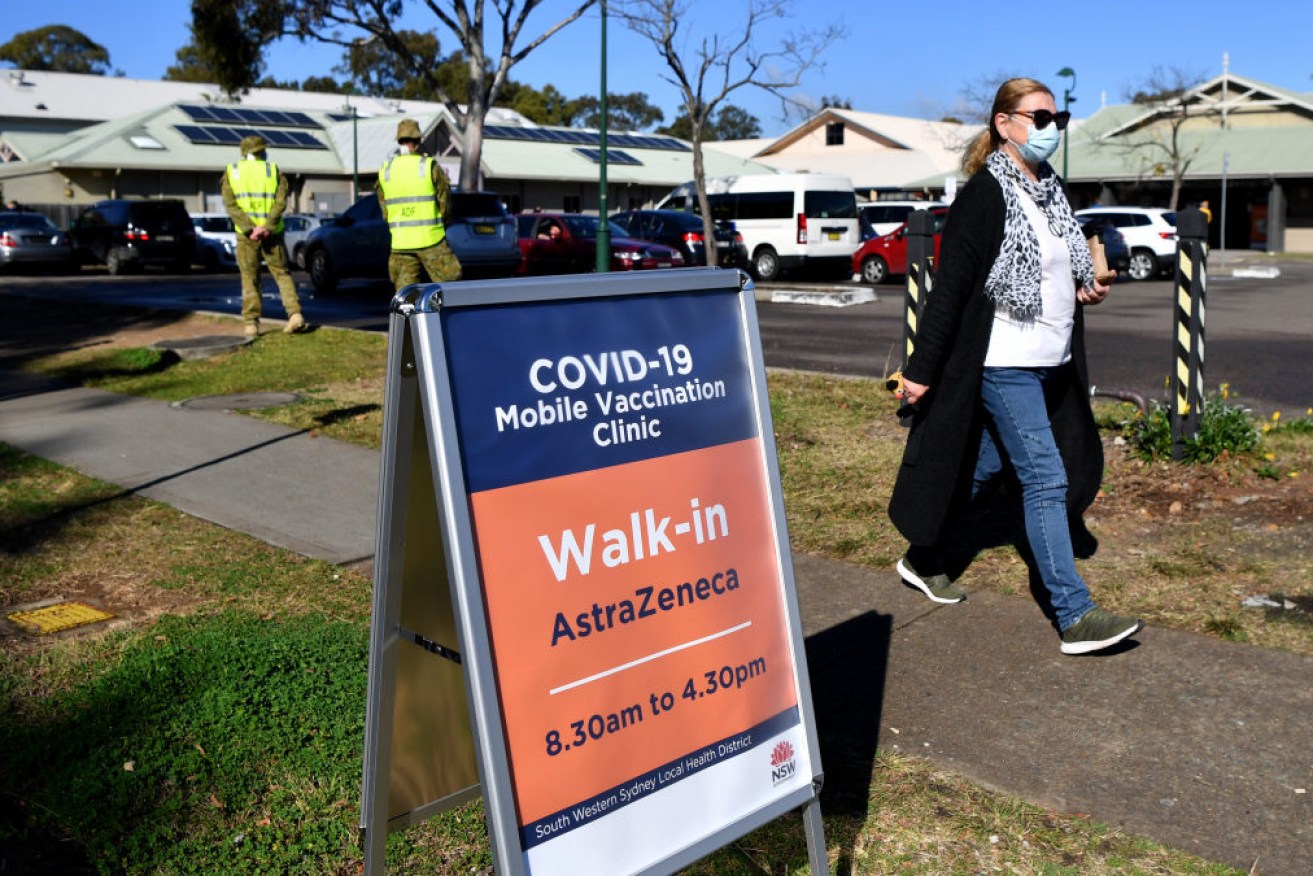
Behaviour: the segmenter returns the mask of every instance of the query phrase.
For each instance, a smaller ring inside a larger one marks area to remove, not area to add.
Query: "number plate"
[[[841,239],[842,235],[838,232],[826,232],[826,238],[831,241],[837,241]]]
[[[496,233],[496,229],[493,225],[485,224],[475,224],[474,229],[477,234],[482,234],[487,235]]]
[[[171,242],[175,239],[173,235],[161,234],[156,237],[156,240],[160,242]]]

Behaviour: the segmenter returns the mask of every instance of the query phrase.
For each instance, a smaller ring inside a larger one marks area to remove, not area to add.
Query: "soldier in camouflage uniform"
[[[425,273],[433,283],[459,280],[462,273],[461,265],[446,240],[443,218],[448,210],[450,187],[445,173],[436,160],[419,152],[421,133],[418,123],[410,118],[399,122],[396,139],[402,150],[380,169],[377,190],[378,199],[391,234],[391,253],[388,264],[390,277],[397,292],[411,284],[421,282]]]
[[[293,280],[288,269],[282,218],[286,207],[288,183],[275,164],[266,159],[267,142],[258,135],[244,137],[240,145],[242,160],[229,166],[221,180],[221,191],[226,210],[237,231],[236,259],[241,276],[242,308],[246,337],[258,338],[261,307],[259,272],[262,259],[275,281],[288,317],[284,333],[303,332],[307,327]]]

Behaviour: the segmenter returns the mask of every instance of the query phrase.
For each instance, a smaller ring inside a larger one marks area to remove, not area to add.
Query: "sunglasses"
[[[1014,111],[1008,115],[1028,116],[1032,119],[1037,130],[1044,130],[1051,122],[1056,123],[1057,129],[1061,131],[1066,129],[1071,117],[1071,113],[1066,111],[1052,112],[1042,108],[1034,111]]]

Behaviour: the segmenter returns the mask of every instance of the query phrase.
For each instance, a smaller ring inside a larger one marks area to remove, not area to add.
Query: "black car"
[[[327,294],[335,290],[340,280],[351,278],[387,280],[391,240],[376,194],[371,193],[361,198],[341,216],[326,220],[310,233],[304,244],[304,263],[316,292]],[[444,219],[447,240],[453,252],[462,263],[462,278],[512,276],[519,265],[520,256],[514,221],[493,192],[452,192],[448,214]]]
[[[662,243],[680,251],[684,256],[686,265],[706,266],[706,253],[703,220],[699,214],[674,210],[633,210],[613,215],[612,222],[622,228],[628,238]],[[742,237],[729,222],[716,222],[715,235],[719,266],[748,269],[748,253]]]
[[[1077,216],[1078,221],[1089,236],[1091,225],[1095,233],[1103,241],[1108,267],[1123,275],[1127,272],[1130,264],[1130,252],[1124,236],[1118,228],[1110,221],[1098,216]]]
[[[112,199],[98,202],[84,209],[74,222],[69,232],[76,260],[84,264],[105,264],[112,275],[138,270],[146,266],[163,266],[179,272],[189,271],[195,253],[196,237],[191,219],[182,201],[173,199]]]

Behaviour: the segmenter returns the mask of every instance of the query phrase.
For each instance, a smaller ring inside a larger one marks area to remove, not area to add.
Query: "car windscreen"
[[[448,215],[444,218],[449,221],[458,221],[473,218],[503,217],[505,212],[497,196],[490,193],[453,193],[450,200]]]
[[[809,218],[830,219],[856,219],[858,215],[855,191],[829,191],[809,190],[804,193],[804,211]]]
[[[45,230],[56,229],[52,222],[42,214],[28,213],[14,213],[10,214],[0,215],[0,228],[8,229],[19,228],[39,228]]]
[[[169,228],[175,226],[179,227],[191,224],[190,218],[182,205],[178,203],[156,202],[137,202],[130,206],[131,223],[143,227]]]
[[[193,217],[194,224],[202,231],[214,233],[231,232],[235,230],[231,219],[226,217]]]

